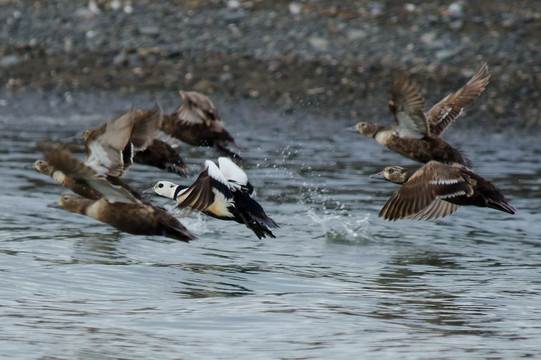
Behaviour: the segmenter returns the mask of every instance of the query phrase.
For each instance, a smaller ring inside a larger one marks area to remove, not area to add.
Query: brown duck
[[[431,160],[435,160],[446,163],[457,163],[468,166],[470,162],[456,149],[440,137],[447,127],[460,116],[464,107],[469,104],[484,91],[489,79],[488,68],[485,63],[478,72],[459,90],[447,96],[425,113],[425,100],[417,90],[415,82],[409,79],[408,75],[402,71],[398,71],[393,74],[392,99],[389,103],[389,108],[394,117],[396,125],[392,127],[366,122],[360,122],[356,124],[356,129],[359,133],[373,138],[379,143],[396,152],[413,160],[425,163]]]
[[[138,122],[137,127],[133,117],[133,108],[96,129],[88,129],[83,132],[83,138],[85,150],[85,160],[84,164],[101,176],[105,177],[111,184],[122,187],[129,191],[134,197],[141,198],[140,194],[121,179],[124,174],[132,164],[133,150],[135,146],[139,147],[146,146],[145,141],[146,136],[157,128],[157,124],[152,124],[156,119]],[[76,178],[69,177],[46,160],[37,160],[34,164],[36,170],[50,176],[57,182],[84,197],[95,200],[101,197],[94,189]],[[40,149],[45,153],[61,152],[65,147],[58,144],[41,144]]]
[[[507,202],[504,196],[498,188],[488,181],[463,165],[457,163],[445,164],[435,161],[430,161],[417,170],[412,171],[396,166],[387,167],[380,173],[374,176],[379,176],[391,182],[403,185],[385,204],[380,212],[379,216],[391,221],[402,219],[428,220],[442,217],[453,214],[463,205],[471,205],[481,207],[488,207],[511,214],[515,214],[515,209]]]
[[[185,162],[173,147],[166,142],[155,136],[156,130],[160,127],[163,119],[161,106],[157,105],[153,110],[148,110],[138,109],[134,115],[135,123],[130,140],[133,144],[137,142],[136,137],[140,137],[139,146],[133,154],[133,161],[137,163],[156,167],[183,176],[187,176],[189,170]],[[150,127],[141,131],[137,131],[140,123]]]
[[[37,171],[41,173],[49,176],[58,183],[69,189],[75,193],[89,199],[96,200],[100,199],[102,196],[102,194],[94,189],[87,183],[74,178],[69,177],[61,171],[49,164],[46,160],[41,159],[34,162],[34,166]],[[59,146],[55,149],[61,150],[65,150]]]
[[[172,113],[168,115],[164,115],[161,127],[162,131],[169,135],[189,144],[193,146],[214,147],[220,152],[230,157],[240,159],[239,155],[228,148],[232,145],[236,146],[233,138],[229,132],[224,128],[224,122],[213,102],[205,95],[198,92],[193,92],[180,91],[182,102],[180,106]]]
[[[100,174],[74,157],[66,150],[60,146],[51,145],[43,147],[45,159],[49,164],[67,177],[87,186],[100,195],[98,199],[71,194],[63,194],[59,200],[58,206],[65,210],[84,215],[105,223],[121,231],[136,235],[155,235],[164,236],[186,242],[195,238],[175,217],[163,210],[154,206],[148,202],[139,199],[123,187],[111,184],[104,175]]]

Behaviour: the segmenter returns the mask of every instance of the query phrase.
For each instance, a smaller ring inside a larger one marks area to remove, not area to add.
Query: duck
[[[156,104],[152,110],[139,109],[134,112],[134,127],[129,141],[133,144],[138,144],[139,147],[135,146],[132,160],[136,163],[156,167],[181,176],[186,177],[190,172],[185,162],[175,149],[167,142],[159,138],[157,134],[163,118],[163,112],[160,105]],[[140,125],[143,129],[139,130]]]
[[[124,149],[128,146],[130,134],[133,128],[133,108],[128,111],[114,118],[110,121],[99,128],[94,130],[85,130],[83,133],[83,138],[85,145],[85,165],[89,167],[115,185],[123,187],[129,191],[136,197],[141,197],[139,193],[120,178],[130,165],[124,163],[125,156],[123,154]],[[69,189],[80,196],[95,200],[99,199],[102,196],[86,183],[76,178],[70,177],[44,159],[39,159],[34,162],[34,168],[39,172],[49,176],[58,183]],[[43,153],[59,152],[67,149],[67,145],[42,143],[37,146]]]
[[[224,127],[225,123],[218,111],[215,105],[209,97],[199,92],[193,91],[181,91],[179,93],[182,99],[182,103],[175,111],[170,114],[164,114],[161,126],[161,130],[165,133],[193,146],[214,147],[218,152],[235,159],[242,160],[240,155],[229,148],[236,145],[233,137]]]
[[[487,207],[514,215],[516,209],[508,203],[503,194],[496,186],[467,167],[458,163],[446,164],[432,160],[416,170],[410,170],[397,166],[390,166],[372,177],[379,177],[391,182],[402,185],[385,204],[379,213],[379,217],[392,221],[403,219],[422,220],[436,219],[454,214],[462,206],[468,206]]]
[[[141,199],[141,194],[130,186],[122,178],[133,163],[134,155],[139,152],[147,150],[161,121],[161,107],[157,104],[153,110],[135,113],[132,106],[129,110],[118,116],[96,129],[88,129],[82,132],[85,155],[84,164],[108,180],[111,184],[125,188],[136,198]],[[67,176],[46,161],[41,159],[34,162],[35,170],[52,177],[55,181],[81,196],[96,200],[101,197],[91,187],[77,179]],[[42,152],[50,152],[47,145],[39,146]]]
[[[101,175],[118,178],[122,177],[132,164],[134,142],[131,141],[135,123],[134,118],[133,105],[128,111],[115,118],[96,129],[90,129],[84,130],[82,134],[85,151],[85,164]],[[143,126],[144,124],[140,123],[138,129],[138,133],[134,135],[135,146],[140,147],[144,145],[138,141],[144,142],[146,139],[142,134],[148,127]]]
[[[405,71],[398,70],[393,73],[392,98],[387,105],[395,120],[395,126],[387,126],[364,121],[356,124],[355,128],[357,132],[368,137],[374,138],[377,142],[393,151],[413,160],[424,163],[434,160],[446,163],[457,163],[471,167],[471,161],[464,156],[461,152],[440,137],[443,132],[460,116],[463,111],[464,107],[468,105],[483,92],[487,85],[490,77],[487,64],[485,62],[478,71],[461,89],[448,95],[425,113],[425,101],[422,95],[418,92],[416,84]]]
[[[41,147],[47,163],[68,178],[72,179],[92,189],[97,194],[99,198],[70,194],[62,194],[59,201],[51,206],[75,213],[81,214],[107,224],[121,231],[136,235],[147,235],[162,236],[186,242],[196,238],[179,220],[169,213],[135,196],[128,190],[121,186],[115,186],[107,180],[106,176],[97,172],[92,168],[71,155],[69,151],[56,143]]]
[[[199,175],[192,185],[188,186],[178,185],[168,181],[158,181],[153,188],[157,195],[176,200],[179,207],[189,207],[221,220],[233,220],[248,227],[260,239],[267,236],[275,238],[275,236],[269,228],[279,228],[278,224],[266,214],[261,205],[251,197],[255,190],[248,180],[246,173],[228,157],[219,157],[218,166],[212,161],[206,159],[204,166]]]
[[[102,197],[101,193],[96,190],[87,184],[87,183],[74,178],[69,177],[61,171],[57,169],[50,164],[44,159],[39,159],[34,162],[34,167],[37,171],[41,173],[49,176],[55,181],[59,184],[69,189],[75,193],[83,197],[94,200],[98,200]]]

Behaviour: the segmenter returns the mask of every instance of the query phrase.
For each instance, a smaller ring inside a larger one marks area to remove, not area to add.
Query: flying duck
[[[58,183],[69,189],[75,193],[89,199],[96,200],[100,199],[102,197],[101,193],[97,191],[85,182],[67,176],[61,171],[49,164],[46,160],[41,159],[34,162],[34,166],[37,171],[41,173],[49,176]]]
[[[84,164],[103,177],[113,185],[122,187],[129,191],[134,197],[141,199],[141,195],[121,178],[132,164],[133,152],[137,149],[146,147],[148,142],[148,134],[154,132],[158,125],[155,118],[147,117],[137,122],[134,121],[133,106],[130,110],[106,123],[97,129],[88,129],[83,132],[83,139],[85,150],[85,159]],[[36,170],[50,176],[57,182],[71,190],[75,193],[87,198],[96,200],[101,197],[95,193],[94,189],[78,179],[68,176],[46,160],[37,160],[34,164]],[[55,150],[51,150],[51,145],[43,143],[40,147],[43,153],[60,152],[61,145],[54,145]]]
[[[47,163],[68,178],[72,179],[90,188],[99,195],[99,199],[72,194],[65,194],[61,196],[57,205],[64,210],[84,215],[105,223],[121,231],[136,235],[157,235],[187,242],[196,238],[175,217],[163,210],[151,204],[136,197],[122,186],[115,186],[108,181],[105,175],[99,173],[74,157],[65,149],[57,145],[42,146]]]
[[[135,124],[129,141],[133,144],[139,144],[139,148],[136,148],[133,157],[133,161],[137,163],[156,167],[183,176],[187,176],[189,169],[184,161],[173,147],[168,143],[158,138],[155,134],[161,125],[162,119],[162,108],[157,104],[154,109],[150,110],[139,109],[135,111],[134,116]],[[144,131],[138,131],[139,124],[142,124]]]
[[[459,117],[465,107],[483,92],[489,81],[488,67],[485,63],[476,74],[459,90],[450,94],[432,107],[429,111],[425,114],[425,100],[418,91],[416,83],[408,78],[408,74],[403,71],[398,71],[393,74],[392,99],[388,104],[389,108],[395,119],[395,126],[391,127],[368,122],[358,122],[355,127],[360,134],[374,138],[377,142],[393,151],[416,161],[426,163],[431,160],[435,160],[446,163],[458,163],[470,167],[470,161],[463,156],[460,152],[440,137],[447,127]]]
[[[163,116],[163,121],[161,125],[161,130],[167,134],[193,146],[214,147],[221,153],[233,158],[242,159],[238,154],[229,149],[230,145],[236,146],[233,138],[230,134],[224,127],[224,122],[219,113],[216,107],[209,97],[198,92],[190,91],[179,91],[182,98],[182,103],[173,113]]]
[[[232,220],[245,225],[260,239],[269,236],[275,238],[275,236],[269,228],[279,228],[278,224],[274,220],[267,216],[261,205],[250,196],[253,192],[253,187],[249,182],[245,172],[228,158],[222,157],[218,158],[219,168],[214,162],[207,160],[203,169],[193,184],[189,187],[175,184],[167,181],[160,181],[154,185],[154,190],[158,195],[176,200],[179,207],[190,207],[213,217],[224,220]]]
[[[106,175],[112,177],[120,178],[131,165],[132,161],[134,143],[130,141],[134,127],[133,106],[130,110],[106,123],[97,129],[89,129],[84,131],[82,135],[85,149],[85,164],[96,171],[99,175]],[[138,141],[144,142],[144,137],[137,134],[134,137],[137,146],[143,146]],[[138,131],[142,132],[147,128],[140,123]]]
[[[496,186],[463,165],[457,163],[445,164],[435,161],[431,161],[415,171],[411,171],[398,166],[387,167],[380,173],[373,177],[382,177],[388,181],[402,185],[386,203],[380,211],[379,216],[391,221],[402,219],[426,220],[438,218],[453,214],[463,205],[471,205],[481,207],[487,207],[512,214],[516,211],[506,200],[504,196]]]

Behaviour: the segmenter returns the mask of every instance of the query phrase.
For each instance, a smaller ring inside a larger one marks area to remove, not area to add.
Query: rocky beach
[[[0,4],[1,33],[0,50],[0,107],[8,108],[27,95],[70,102],[74,93],[96,92],[126,94],[150,94],[156,98],[164,97],[175,98],[179,89],[201,91],[226,102],[251,98],[262,106],[288,113],[302,111],[331,118],[347,119],[352,124],[361,119],[389,119],[386,103],[389,97],[392,68],[408,67],[430,105],[464,84],[483,62],[488,62],[492,77],[488,88],[456,126],[469,127],[489,127],[495,131],[538,127],[541,123],[539,104],[541,97],[541,2],[520,0],[511,2],[503,0],[410,2],[353,0],[337,1],[269,1],[263,0],[241,1],[231,0],[173,1],[20,1],[2,0]]]

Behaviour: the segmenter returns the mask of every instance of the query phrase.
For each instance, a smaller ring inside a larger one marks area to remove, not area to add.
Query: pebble
[[[149,25],[147,26],[142,26],[138,28],[138,31],[143,35],[159,35],[160,32],[160,28],[156,26]]]
[[[442,2],[363,0],[290,0],[279,2],[260,0],[156,1],[99,0],[73,1],[66,0],[34,1],[22,11],[21,1],[1,1],[0,18],[5,20],[0,37],[0,82],[11,88],[46,88],[54,84],[69,91],[69,84],[77,83],[78,89],[95,89],[96,79],[112,90],[122,86],[143,92],[159,83],[163,84],[163,91],[173,91],[180,84],[193,88],[195,83],[203,91],[212,90],[232,97],[246,94],[247,89],[257,90],[259,99],[273,103],[285,92],[290,93],[286,106],[296,106],[298,98],[314,91],[327,99],[323,111],[332,116],[349,116],[351,110],[360,107],[355,101],[362,101],[368,116],[381,114],[381,108],[369,106],[373,101],[387,97],[390,69],[394,64],[414,67],[419,81],[428,76],[434,81],[434,92],[461,86],[461,78],[449,76],[467,68],[475,69],[482,61],[487,61],[495,79],[510,78],[505,89],[495,80],[489,86],[495,96],[485,97],[488,109],[499,100],[520,107],[515,113],[522,118],[541,103],[537,92],[541,71],[538,65],[541,54],[541,27],[536,26],[541,18],[541,1],[530,1],[527,7],[511,6],[507,0],[482,0],[478,2],[461,0]],[[143,64],[151,64],[156,75],[134,79],[130,66],[148,70]],[[133,54],[133,49],[148,49],[159,48],[160,54]],[[233,76],[240,71],[252,73],[250,77]],[[222,69],[224,62],[232,66],[228,71]],[[499,11],[486,11],[488,4]],[[363,71],[346,72],[361,66]],[[524,77],[514,75],[521,69]],[[56,78],[70,79],[60,83]],[[48,75],[53,67],[56,75]],[[530,120],[541,124],[541,119]],[[128,12],[125,6],[133,6]]]
[[[329,42],[327,39],[320,37],[315,36],[311,36],[308,40],[311,46],[318,50],[323,51],[327,51],[329,47]]]
[[[17,65],[20,61],[20,57],[16,55],[7,55],[0,58],[0,66],[9,67]]]
[[[348,40],[353,41],[357,40],[364,39],[368,36],[368,32],[364,30],[360,29],[349,29],[346,31],[346,35],[348,39]]]

